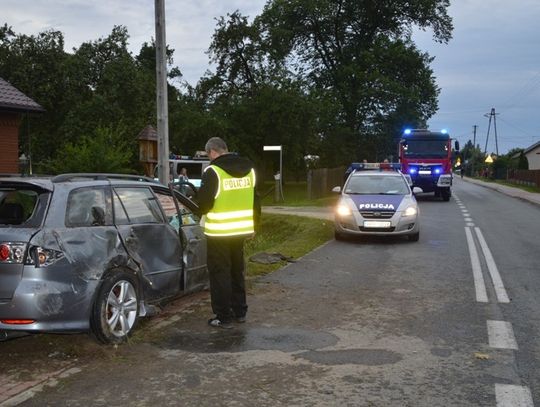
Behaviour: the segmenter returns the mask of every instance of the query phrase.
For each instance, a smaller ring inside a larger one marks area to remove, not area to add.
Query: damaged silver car
[[[144,177],[103,174],[65,174],[50,178],[26,177],[0,177],[0,331],[47,332],[90,332],[102,343],[124,342],[136,326],[139,317],[150,315],[165,300],[206,288],[208,281],[206,262],[206,241],[193,202],[177,191]]]

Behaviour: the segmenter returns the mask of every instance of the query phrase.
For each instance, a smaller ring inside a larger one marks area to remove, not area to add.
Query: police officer
[[[203,217],[204,231],[207,238],[207,263],[209,274],[212,310],[216,316],[207,321],[211,327],[231,328],[231,321],[245,322],[247,308],[244,273],[245,269],[243,246],[245,238],[253,235],[260,212],[260,206],[255,191],[255,171],[250,160],[229,152],[226,143],[220,137],[211,137],[206,144],[205,149],[211,161],[203,174],[200,188],[197,195],[200,213]]]

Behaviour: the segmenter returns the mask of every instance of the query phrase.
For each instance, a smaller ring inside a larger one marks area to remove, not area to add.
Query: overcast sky
[[[453,0],[449,12],[453,18],[454,28],[453,39],[446,45],[433,42],[430,32],[414,35],[418,47],[436,58],[432,65],[440,89],[439,112],[428,122],[432,130],[445,128],[463,144],[473,137],[473,125],[478,125],[476,141],[484,151],[488,130],[488,113],[495,107],[499,154],[503,154],[513,147],[527,147],[540,140],[540,16],[540,0]],[[34,34],[50,28],[63,31],[67,52],[85,42],[109,35],[114,25],[126,25],[130,36],[130,50],[137,54],[142,43],[155,37],[154,14],[154,0],[110,0],[106,1],[70,0],[0,0],[1,10],[0,24],[7,23],[17,33]],[[175,50],[174,61],[184,75],[184,79],[193,86],[209,67],[206,52],[216,25],[215,19],[237,9],[252,18],[261,12],[267,0],[168,0],[166,4],[166,42]],[[492,121],[487,148],[488,152],[496,152],[494,125]]]

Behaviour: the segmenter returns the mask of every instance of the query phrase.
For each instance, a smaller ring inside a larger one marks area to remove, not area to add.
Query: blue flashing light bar
[[[405,135],[410,135],[412,132],[412,130],[410,129],[405,129],[404,132]]]
[[[448,130],[447,129],[443,129],[442,128],[441,133],[446,134],[448,133]]]
[[[358,171],[373,170],[377,170],[384,171],[382,170],[396,171],[401,170],[401,163],[351,163],[347,172]]]
[[[409,169],[409,173],[412,174],[416,174],[417,172],[417,168],[413,167],[410,167]]]

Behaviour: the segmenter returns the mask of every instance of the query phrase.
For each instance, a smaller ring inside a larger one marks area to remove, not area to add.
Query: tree
[[[55,159],[47,163],[47,167],[51,173],[70,173],[77,172],[96,173],[100,172],[109,173],[128,173],[132,172],[132,161],[133,149],[131,145],[131,141],[126,136],[126,131],[124,127],[120,125],[115,129],[108,127],[99,127],[91,134],[81,137],[76,143],[67,143],[58,153]]]
[[[333,122],[350,130],[342,133],[346,137],[341,142],[351,151],[359,142],[358,135],[379,135],[403,121],[425,122],[436,111],[438,91],[429,65],[431,58],[426,54],[419,52],[412,42],[411,35],[414,25],[423,29],[432,28],[437,41],[446,42],[451,38],[452,22],[446,11],[449,5],[449,0],[436,0],[405,2],[384,2],[373,0],[275,0],[268,2],[261,16],[254,23],[260,27],[261,37],[266,44],[262,49],[273,49],[272,58],[289,63],[298,76],[308,81],[312,87],[331,97],[340,107]]]

